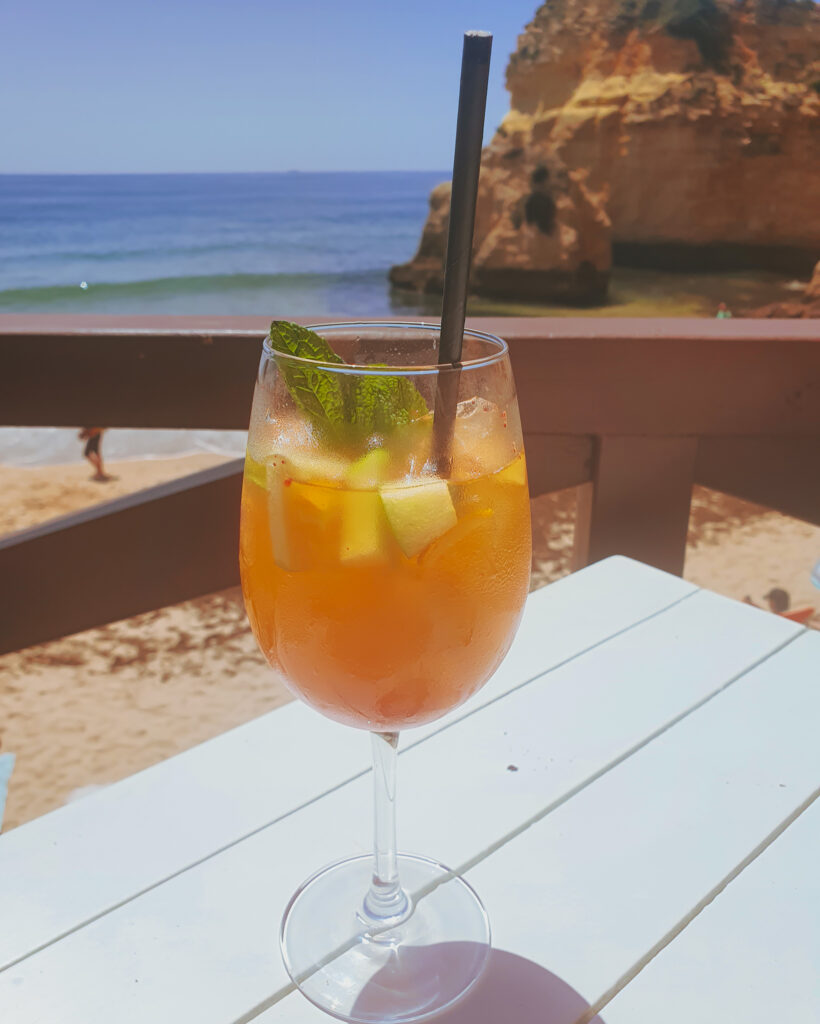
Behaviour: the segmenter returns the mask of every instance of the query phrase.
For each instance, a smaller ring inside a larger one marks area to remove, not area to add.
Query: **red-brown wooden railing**
[[[532,495],[579,486],[575,566],[620,552],[673,572],[682,572],[691,489],[697,482],[820,524],[820,323],[808,321],[481,318],[469,323],[508,340],[520,399]],[[0,654],[236,584],[240,459],[0,539]],[[115,427],[245,429],[265,322],[264,318],[77,317],[0,315],[0,426],[77,426],[90,422]]]

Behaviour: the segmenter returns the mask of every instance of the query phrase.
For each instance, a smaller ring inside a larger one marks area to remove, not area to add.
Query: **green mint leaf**
[[[269,334],[271,345],[275,350],[298,357],[311,359],[327,363],[342,363],[343,361],[323,338],[306,327],[285,321],[272,321]]]
[[[305,412],[321,425],[339,426],[347,421],[345,383],[339,375],[317,367],[293,364],[284,359],[279,365],[286,385],[295,403]],[[306,328],[288,321],[272,321],[269,337],[273,351],[328,363],[343,363],[342,359],[337,355],[323,338]]]
[[[393,376],[359,377],[356,382],[351,404],[352,421],[364,436],[376,433],[386,434],[427,414],[428,410],[425,401],[413,383],[405,377]]]
[[[279,365],[286,385],[294,401],[318,426],[354,443],[361,441],[376,433],[388,434],[394,430],[426,415],[428,408],[422,396],[411,381],[401,376],[346,376],[318,367],[292,364],[283,359]],[[271,323],[270,340],[273,351],[327,363],[342,364],[343,360],[335,353],[326,340],[308,329],[287,321],[275,321]]]

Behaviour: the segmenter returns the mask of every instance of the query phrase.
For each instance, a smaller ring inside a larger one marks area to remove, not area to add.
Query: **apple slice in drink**
[[[386,476],[390,463],[390,456],[387,450],[379,448],[368,452],[349,467],[346,476],[346,484],[352,489],[343,492],[340,540],[340,560],[346,564],[369,561],[385,555],[385,516],[379,494],[375,488]]]
[[[337,488],[344,479],[346,465],[343,460],[312,454],[287,455],[271,454],[266,469],[269,528],[274,558],[277,564],[288,572],[309,569],[313,560],[310,550],[301,550],[296,540],[294,527],[297,522],[303,527],[299,532],[309,536],[305,528],[310,524],[317,530],[321,530],[325,523],[331,503],[332,488]]]
[[[447,482],[439,478],[433,478],[422,482],[404,486],[383,487],[380,491],[381,500],[388,522],[395,537],[404,554],[409,558],[415,557],[427,548],[434,541],[456,525],[457,517]]]

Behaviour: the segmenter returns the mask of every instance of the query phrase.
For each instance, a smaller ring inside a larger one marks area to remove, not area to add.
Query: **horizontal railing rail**
[[[507,339],[518,388],[532,496],[574,486],[579,488],[574,560],[576,567],[619,552],[673,572],[682,573],[692,484],[699,483],[820,524],[820,331],[813,321],[480,318],[469,324]],[[13,650],[237,584],[236,556],[241,462],[234,462],[0,538],[0,652]],[[0,315],[0,426],[79,426],[93,423],[110,427],[245,429],[266,320],[262,318],[75,317]]]

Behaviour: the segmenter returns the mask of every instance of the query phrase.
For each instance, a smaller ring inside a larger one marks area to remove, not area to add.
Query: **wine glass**
[[[399,730],[432,722],[472,696],[497,669],[514,636],[528,591],[531,543],[527,478],[515,390],[506,343],[491,335],[465,330],[461,364],[438,365],[438,325],[374,322],[318,325],[309,334],[294,325],[274,326],[263,348],[252,408],[242,500],[240,562],[244,599],[254,634],[268,662],[294,694],[326,716],[372,734],[375,795],[375,854],[341,860],[311,876],[290,899],[281,927],[281,948],[290,977],[312,1003],[342,1020],[378,1024],[417,1021],[439,1012],[463,996],[479,977],[488,956],[490,935],[486,911],[468,883],[428,858],[397,854],[395,827],[396,756]]]

